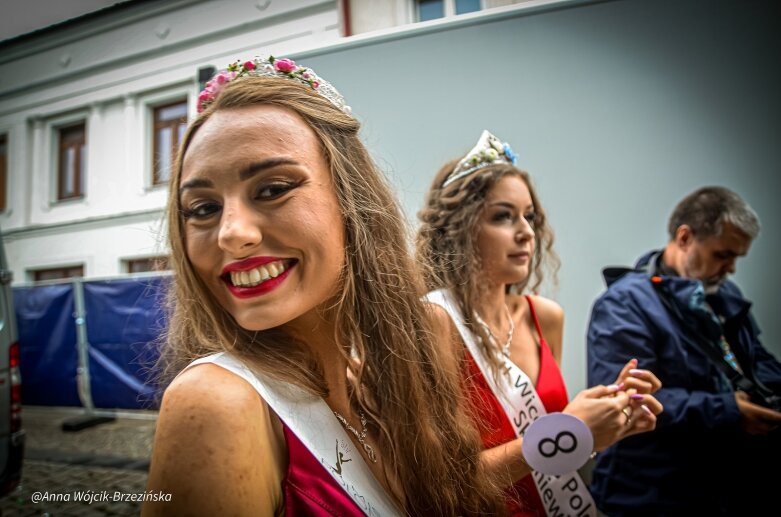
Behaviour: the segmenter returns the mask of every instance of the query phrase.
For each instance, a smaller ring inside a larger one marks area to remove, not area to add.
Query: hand
[[[613,385],[609,386],[599,385],[580,392],[565,408],[563,412],[574,416],[582,420],[590,429],[594,438],[594,450],[600,451],[605,449],[623,437],[628,429],[626,423],[629,417],[622,411],[629,406],[630,400],[628,393],[621,391],[622,385]]]
[[[651,370],[637,369],[638,359],[631,359],[623,368],[616,379],[615,384],[623,384],[625,389],[634,389],[637,393],[644,394],[653,394],[661,388],[662,383]]]
[[[635,390],[628,391],[630,401],[629,405],[630,407],[629,411],[630,417],[628,420],[627,427],[624,437],[651,431],[655,429],[658,415],[663,411],[663,406],[656,398],[649,394],[642,394],[635,392]]]
[[[735,397],[741,416],[741,428],[746,432],[753,435],[766,435],[775,430],[781,425],[781,413],[756,404],[750,401],[748,394],[742,391],[736,391]]]

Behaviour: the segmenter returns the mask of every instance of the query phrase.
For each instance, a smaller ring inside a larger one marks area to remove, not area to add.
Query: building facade
[[[106,277],[165,268],[166,247],[162,220],[171,165],[188,119],[193,118],[201,76],[236,59],[262,54],[290,55],[332,44],[344,36],[471,12],[514,2],[495,0],[417,0],[284,0],[137,0],[117,4],[113,7],[0,43],[0,226],[16,284],[70,277]]]

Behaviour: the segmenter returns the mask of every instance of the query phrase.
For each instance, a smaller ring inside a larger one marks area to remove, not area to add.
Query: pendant
[[[367,455],[372,462],[375,463],[377,462],[377,459],[373,449],[369,444],[365,443],[362,443],[363,447]]]

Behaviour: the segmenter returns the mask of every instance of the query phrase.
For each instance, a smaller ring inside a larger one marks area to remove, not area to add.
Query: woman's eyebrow
[[[194,178],[196,179],[189,180],[185,182],[180,186],[179,192],[180,196],[186,189],[209,188],[213,186],[213,184],[210,180],[206,179],[202,179]]]
[[[239,180],[244,181],[254,176],[263,171],[282,165],[300,165],[298,162],[290,158],[282,157],[275,158],[271,158],[257,162],[253,162],[239,172]]]

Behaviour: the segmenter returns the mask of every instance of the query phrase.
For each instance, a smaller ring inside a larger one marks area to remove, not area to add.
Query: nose
[[[727,263],[725,267],[726,272],[729,274],[734,274],[736,270],[736,259],[732,257]]]
[[[535,233],[533,228],[531,224],[523,217],[521,217],[516,233],[515,237],[517,242],[521,243],[534,237]]]
[[[257,214],[252,209],[240,201],[224,205],[218,238],[218,244],[220,248],[235,257],[240,258],[245,256],[262,241],[262,235]]]

